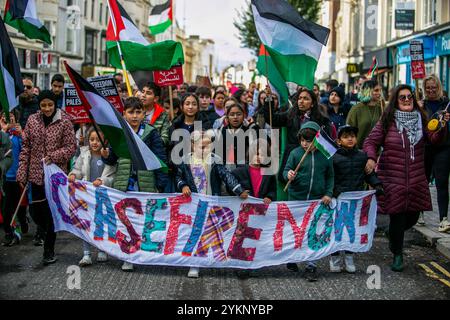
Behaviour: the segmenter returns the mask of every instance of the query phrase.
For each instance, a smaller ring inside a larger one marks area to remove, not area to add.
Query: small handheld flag
[[[338,148],[334,142],[326,133],[321,130],[319,131],[318,131],[315,138],[314,139],[313,143],[316,148],[328,159],[329,159],[336,153]]]

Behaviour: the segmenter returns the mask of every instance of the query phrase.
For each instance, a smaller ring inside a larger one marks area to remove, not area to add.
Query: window
[[[109,9],[107,4],[105,11],[105,25],[109,24],[108,23],[109,13]]]
[[[87,11],[88,5],[87,0],[84,0],[84,9],[83,7],[84,13],[84,17],[87,18]]]
[[[95,5],[95,0],[92,0],[91,5],[91,21],[94,21]]]
[[[387,12],[388,10],[387,19],[387,29],[386,35],[387,33],[387,39],[386,39],[388,42],[392,40],[392,36],[393,30],[392,29],[393,22],[392,24],[393,16],[393,2],[392,0],[388,0],[387,3]]]
[[[85,56],[85,63],[88,64],[93,64],[94,62],[94,35],[92,31],[87,31],[86,29]]]
[[[55,36],[53,36],[52,31],[52,22],[50,21],[44,21],[44,25],[45,27],[48,31],[50,35],[50,38],[52,42],[52,45],[50,45],[44,42],[43,45],[44,49],[52,49],[55,41]]]
[[[68,29],[67,30],[66,47],[66,51],[71,52],[71,54],[74,50],[74,30]]]
[[[100,3],[99,14],[99,21],[100,25],[102,24],[103,12],[103,3]]]
[[[74,4],[73,1],[74,0],[67,0],[67,7],[72,6]]]
[[[424,28],[432,25],[436,23],[436,0],[423,0],[422,15],[422,25]]]

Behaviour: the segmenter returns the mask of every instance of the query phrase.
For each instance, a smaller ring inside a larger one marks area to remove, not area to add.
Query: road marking
[[[450,272],[449,272],[444,268],[437,263],[435,262],[433,262],[429,263],[442,273],[450,279]]]
[[[419,266],[423,268],[425,271],[427,276],[429,277],[440,281],[449,287],[450,287],[450,281],[449,281],[445,279],[441,279],[434,271],[424,264],[419,264]]]

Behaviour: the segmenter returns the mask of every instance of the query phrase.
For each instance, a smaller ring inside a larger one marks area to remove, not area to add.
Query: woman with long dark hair
[[[336,139],[336,128],[325,115],[321,113],[316,95],[313,91],[306,88],[301,88],[291,100],[297,105],[284,112],[272,112],[272,124],[273,128],[277,128],[286,127],[288,132],[287,137],[287,141],[284,153],[280,172],[282,172],[291,151],[298,146],[298,140],[297,135],[301,127],[305,122],[312,121],[316,122],[332,139]],[[269,103],[267,99],[264,105],[264,116],[266,123],[270,123],[270,118]],[[285,181],[281,173],[277,176],[281,181]]]
[[[426,130],[426,116],[419,106],[411,87],[407,85],[399,85],[394,91],[384,113],[364,143],[364,150],[368,155],[368,160],[366,168],[367,173],[371,173],[375,168],[379,150],[382,146],[383,150],[378,161],[378,176],[383,184],[385,195],[378,197],[378,214],[388,214],[390,218],[389,233],[389,245],[394,257],[391,267],[393,271],[399,272],[403,270],[403,244],[405,231],[409,229],[417,222],[420,211],[432,211],[431,197],[425,173],[424,159],[425,141],[436,143],[442,138],[441,132],[431,133]]]

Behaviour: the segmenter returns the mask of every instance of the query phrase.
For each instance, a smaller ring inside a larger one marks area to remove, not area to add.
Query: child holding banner
[[[219,196],[221,195],[221,186],[223,182],[229,190],[243,199],[248,199],[248,191],[243,190],[241,186],[232,173],[228,171],[215,154],[211,152],[211,138],[206,132],[193,131],[191,142],[193,153],[185,155],[182,163],[176,166],[176,174],[175,181],[177,190],[182,192],[185,196],[189,197],[192,192],[201,194]],[[191,267],[187,276],[195,279],[199,277],[199,267]]]
[[[118,164],[117,173],[113,182],[113,188],[123,192],[132,191],[155,193],[159,191],[163,192],[169,183],[168,173],[164,173],[161,169],[153,171],[136,171],[130,159],[118,158],[113,149],[102,149],[102,159],[105,164],[112,165]],[[134,97],[129,97],[124,102],[124,117],[130,126],[138,135],[155,155],[162,161],[167,163],[167,156],[162,139],[155,127],[144,123],[145,111],[142,101],[138,98]],[[130,263],[124,262],[122,269],[124,271],[132,271],[134,266]]]
[[[94,128],[90,128],[86,135],[89,146],[82,146],[80,149],[80,156],[78,157],[73,169],[68,176],[70,182],[74,182],[77,179],[92,182],[95,187],[102,185],[109,187],[111,187],[116,170],[116,166],[105,165],[101,157],[101,150],[102,146],[99,138]],[[83,256],[79,263],[80,267],[92,265],[92,262],[90,250],[90,245],[84,241],[83,244]],[[105,252],[99,251],[97,259],[98,262],[103,262],[107,261],[107,256]],[[101,133],[101,139],[104,140],[103,134]]]
[[[289,200],[306,201],[308,200],[321,199],[324,205],[329,205],[332,199],[334,184],[334,176],[333,163],[331,159],[327,159],[321,152],[316,152],[313,142],[317,132],[320,131],[320,127],[316,122],[308,121],[302,125],[298,135],[300,142],[300,147],[295,148],[290,154],[283,172],[283,176],[285,180],[292,180],[288,190]],[[309,261],[305,270],[305,276],[308,281],[318,281],[317,272],[316,261]],[[286,268],[298,273],[298,266],[294,263],[288,263]],[[302,158],[306,154],[303,164],[297,172],[295,171]]]
[[[337,151],[333,158],[334,175],[335,175],[333,196],[337,198],[342,192],[361,191],[365,190],[365,182],[378,191],[377,195],[383,194],[382,184],[374,171],[369,174],[365,174],[365,168],[368,158],[366,153],[357,147],[357,142],[358,128],[347,125],[339,127],[337,143],[341,147]],[[331,255],[330,262],[330,272],[341,272],[342,269],[340,264],[341,260],[340,256],[341,252],[336,252]],[[349,273],[356,273],[356,268],[354,264],[352,252],[346,251],[344,253],[345,270]]]

